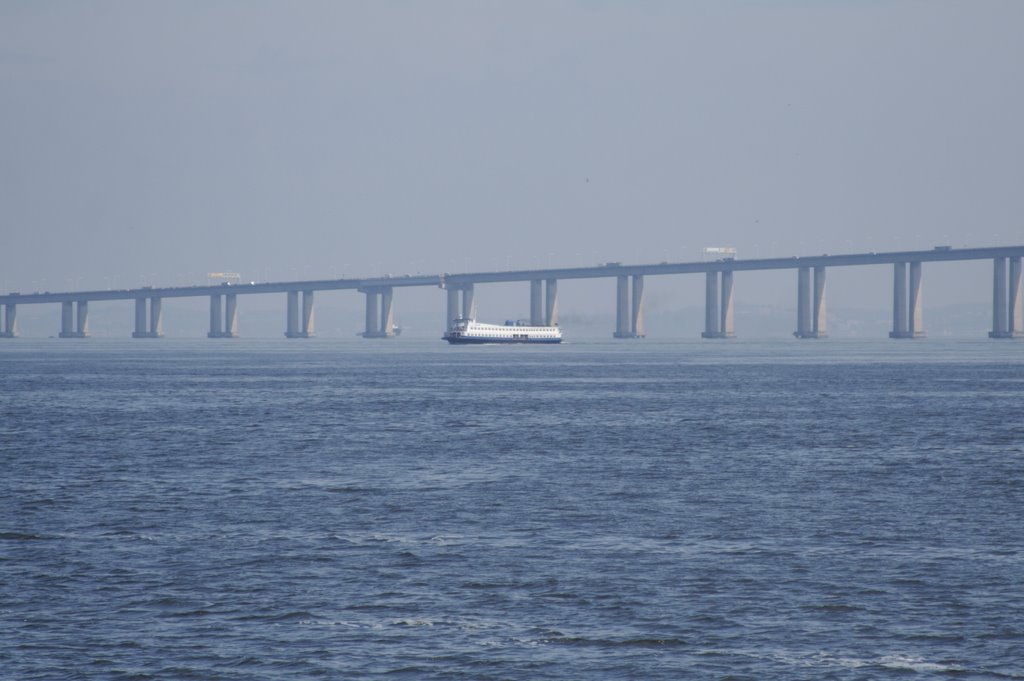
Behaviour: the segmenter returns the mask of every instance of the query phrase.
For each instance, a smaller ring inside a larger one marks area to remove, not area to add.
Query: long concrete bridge
[[[977,248],[936,247],[930,250],[742,260],[729,258],[712,261],[627,265],[609,262],[600,266],[449,274],[260,283],[66,292],[9,293],[0,297],[0,339],[17,337],[17,306],[32,304],[61,304],[59,338],[87,338],[90,301],[133,300],[135,304],[133,338],[161,338],[163,298],[210,297],[209,338],[232,338],[238,336],[238,296],[281,293],[286,295],[285,337],[306,338],[314,336],[314,292],[351,289],[366,295],[364,338],[386,338],[394,335],[393,299],[395,288],[435,286],[447,291],[446,326],[457,317],[476,318],[475,285],[492,283],[529,282],[531,325],[558,324],[558,280],[566,279],[616,278],[616,338],[644,337],[644,277],[651,276],[704,273],[706,286],[704,339],[734,338],[733,304],[735,272],[788,269],[797,270],[796,338],[826,338],[826,271],[831,267],[893,265],[892,338],[919,338],[925,335],[922,319],[922,264],[975,260],[993,260],[992,338],[1024,338],[1022,311],[1022,261],[1024,246]]]

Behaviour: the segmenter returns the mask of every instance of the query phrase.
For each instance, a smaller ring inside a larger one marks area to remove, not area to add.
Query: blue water
[[[65,341],[19,340],[0,344],[0,676],[4,679],[749,679],[1024,678],[1024,343],[990,341],[592,342],[550,347],[450,347],[438,341]]]

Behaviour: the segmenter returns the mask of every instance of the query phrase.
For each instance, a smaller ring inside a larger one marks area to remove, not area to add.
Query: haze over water
[[[777,2],[725,1],[413,3],[329,2],[257,3],[235,0],[208,3],[0,2],[0,244],[8,255],[0,272],[0,291],[52,291],[204,284],[209,272],[238,272],[246,282],[597,265],[602,262],[649,263],[699,260],[703,247],[733,246],[745,258],[1017,244],[1023,231],[1024,88],[1015,87],[1024,58],[1024,4],[1011,0],[968,2]],[[991,271],[964,266],[925,272],[926,305],[988,301]],[[891,270],[830,271],[830,306],[884,308],[891,296]],[[737,302],[792,305],[792,276],[737,281]],[[604,313],[613,297],[599,288],[563,297],[562,313]],[[698,284],[673,291],[671,305],[701,305],[704,291]]]
[[[557,348],[450,348],[440,342],[402,338],[387,342],[174,340],[14,341],[0,347],[0,676],[15,679],[287,679],[320,678],[497,679],[681,679],[1024,678],[1024,357],[1020,343],[987,341],[743,341],[723,343],[571,341]]]

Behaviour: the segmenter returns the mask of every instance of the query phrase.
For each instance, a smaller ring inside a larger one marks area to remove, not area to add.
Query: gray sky
[[[261,2],[237,0],[181,2],[20,2],[0,1],[0,286],[20,291],[203,283],[208,271],[231,270],[256,280],[366,275],[698,259],[704,246],[733,245],[742,257],[1024,243],[1023,2],[782,2]],[[990,265],[927,272],[928,301],[985,300],[990,286]],[[766,276],[759,285],[737,283],[737,301],[774,302],[790,298],[796,277]],[[879,307],[887,305],[888,269],[832,280],[875,291]],[[687,283],[687,299],[700,300],[704,284],[695,278]],[[831,286],[830,300],[854,297]]]

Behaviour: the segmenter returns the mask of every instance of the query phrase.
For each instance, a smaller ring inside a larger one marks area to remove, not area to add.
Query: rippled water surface
[[[435,341],[20,341],[0,345],[0,679],[348,679],[703,679],[1024,678],[1024,344],[998,341],[701,343],[597,342],[538,348],[450,348]]]

